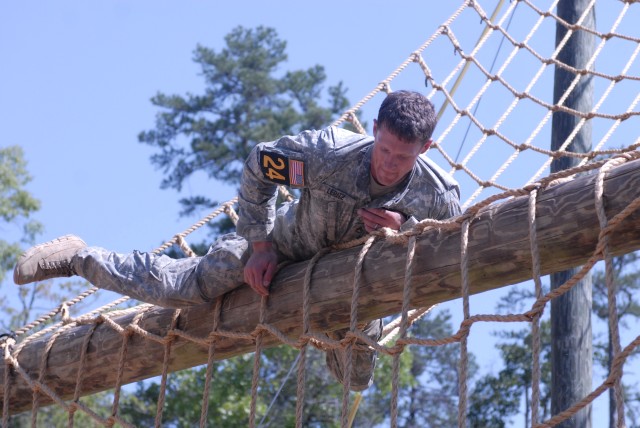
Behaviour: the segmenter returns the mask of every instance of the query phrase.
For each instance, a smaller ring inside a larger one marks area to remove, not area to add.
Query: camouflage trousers
[[[250,254],[248,241],[233,233],[220,237],[210,248],[205,256],[176,259],[163,255],[136,251],[126,254],[115,253],[99,247],[87,247],[79,251],[72,260],[72,266],[76,274],[86,279],[95,286],[122,294],[144,302],[164,307],[179,308],[208,302],[244,284],[243,273],[244,266]],[[375,351],[357,345],[352,355],[351,390],[363,390],[371,385],[377,356]],[[344,366],[343,351],[337,349],[327,351],[326,361],[331,372],[339,381],[343,381]],[[364,329],[365,333],[375,340],[379,340],[382,330],[382,322],[377,320],[368,324]],[[342,338],[347,330],[340,330],[332,333],[338,338]]]

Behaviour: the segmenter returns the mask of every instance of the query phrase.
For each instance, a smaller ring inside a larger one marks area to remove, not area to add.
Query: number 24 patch
[[[281,154],[266,152],[260,152],[260,166],[263,173],[270,181],[283,185],[300,187],[304,185],[304,161],[293,159]]]

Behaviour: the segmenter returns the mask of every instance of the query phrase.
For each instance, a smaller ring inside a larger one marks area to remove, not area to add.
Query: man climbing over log
[[[267,296],[279,262],[308,260],[325,247],[354,240],[383,227],[398,231],[411,229],[422,218],[444,219],[460,214],[458,184],[423,154],[428,150],[436,121],[433,104],[420,93],[408,91],[397,91],[389,94],[381,104],[371,137],[334,127],[303,132],[296,136],[284,136],[272,142],[257,144],[245,161],[239,197],[239,216],[236,232],[221,236],[211,247],[205,256],[179,259],[137,251],[127,254],[118,254],[102,248],[87,246],[79,237],[67,235],[31,248],[21,256],[14,270],[14,282],[20,285],[52,278],[79,275],[98,287],[120,293],[145,302],[165,307],[182,307],[208,302],[246,283],[260,296]],[[376,350],[356,347],[353,352],[350,388],[355,391],[364,390],[372,384],[376,358]],[[327,365],[332,373],[340,382],[344,381],[342,357],[339,350],[328,350]],[[300,189],[300,198],[283,204],[276,212],[277,185]],[[382,320],[374,320],[363,327],[363,332],[376,341],[382,331]],[[339,339],[346,335],[347,329],[333,332],[332,337]]]

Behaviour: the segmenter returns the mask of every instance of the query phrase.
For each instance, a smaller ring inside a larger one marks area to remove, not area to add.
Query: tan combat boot
[[[78,251],[87,246],[85,242],[78,237],[73,235],[66,235],[47,242],[37,245],[28,250],[20,256],[14,269],[14,282],[18,285],[22,285],[38,281],[59,277],[68,277],[75,274],[71,265],[71,259]]]

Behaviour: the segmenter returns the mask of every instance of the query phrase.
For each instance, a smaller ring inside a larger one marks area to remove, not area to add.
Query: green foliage
[[[638,253],[630,253],[617,257],[613,257],[613,270],[614,288],[616,296],[617,312],[618,318],[623,328],[629,328],[631,323],[634,327],[636,323],[636,318],[640,317],[640,304],[636,298],[640,289],[640,272],[637,265],[638,259]],[[608,320],[609,307],[607,297],[607,290],[606,275],[604,270],[597,270],[592,277],[593,287],[593,309],[594,313],[599,319]],[[631,317],[631,321],[627,320]]]
[[[247,426],[248,422],[251,384],[252,357],[247,355],[215,364],[211,390],[209,399],[208,422],[211,426]],[[165,403],[162,414],[163,425],[187,427],[199,425],[206,371],[205,367],[177,372],[168,375],[165,394]],[[154,427],[160,390],[159,382],[142,382],[137,384],[135,393],[125,395],[120,404],[120,414],[135,425],[141,427]]]
[[[39,210],[39,202],[35,199],[23,188],[31,179],[26,169],[26,165],[22,148],[18,146],[12,146],[6,148],[0,149],[0,217],[6,222],[10,222],[20,217],[26,218],[33,212]]]
[[[401,368],[399,376],[398,417],[398,426],[403,427],[423,426],[428,427],[453,426],[457,425],[458,393],[458,378],[459,344],[451,344],[442,346],[431,347],[414,345],[408,347],[401,355]],[[387,422],[390,415],[392,368],[392,359],[384,354],[379,358],[374,385],[366,393],[361,408],[356,417],[354,426],[367,427]],[[421,338],[443,338],[453,335],[450,312],[442,311],[437,314],[425,317],[415,322],[409,330],[410,336]],[[473,376],[477,369],[473,355],[470,355],[469,376]]]
[[[297,375],[296,349],[285,346],[265,350],[261,355],[261,362],[256,411],[256,424],[261,422],[266,426],[295,426]],[[255,354],[249,354],[214,363],[212,381],[208,399],[207,426],[243,427],[248,425],[251,396],[251,382]],[[343,388],[332,379],[328,379],[323,365],[323,354],[311,348],[307,351],[304,420],[303,427],[324,427],[339,426],[341,402],[338,398]],[[206,375],[206,366],[195,369],[177,372],[168,376],[162,418],[163,424],[167,426],[190,427],[199,425]],[[127,394],[121,401],[120,414],[135,425],[141,427],[154,426],[160,387],[159,382],[140,382],[134,394]]]
[[[0,283],[11,291],[0,292],[0,311],[3,315],[0,319],[0,327],[4,331],[9,331],[23,325],[30,319],[31,311],[39,298],[38,288],[18,288],[4,280],[7,271],[12,270],[18,257],[21,253],[23,244],[32,244],[42,228],[41,224],[30,217],[40,208],[40,203],[24,188],[31,180],[27,167],[22,148],[17,145],[0,149],[0,227],[4,230],[13,230],[16,234],[15,240],[0,239]]]
[[[524,402],[525,412],[525,425],[529,424],[530,415],[531,371],[532,357],[530,328],[517,331],[509,331],[496,333],[503,340],[497,344],[503,363],[503,368],[496,374],[488,374],[477,382],[470,396],[470,404],[468,414],[470,425],[476,427],[492,426],[502,427],[520,412],[520,405]],[[635,297],[640,289],[640,272],[637,268],[637,253],[630,253],[613,259],[613,274],[617,305],[617,312],[621,330],[635,327],[640,311],[640,305]],[[542,321],[541,326],[541,376],[540,419],[543,420],[549,416],[550,410],[551,360],[550,349],[551,337],[549,321]],[[606,275],[603,270],[595,270],[593,274],[593,313],[604,322],[608,322],[609,305],[607,300]],[[534,298],[532,291],[523,288],[515,287],[498,303],[498,309],[507,312],[520,312],[533,302]],[[594,345],[594,357],[609,374],[612,356],[612,346],[610,334],[608,330],[604,341],[597,341]],[[640,411],[637,388],[628,384],[624,385],[627,420],[635,422],[639,419]],[[610,406],[610,421],[614,421],[614,407]],[[637,351],[630,358],[637,356]]]
[[[501,339],[497,345],[504,366],[495,374],[487,374],[476,382],[469,396],[468,420],[471,427],[506,427],[509,421],[520,413],[520,405],[524,402],[525,412],[524,417],[525,425],[530,425],[530,401],[532,386],[532,365],[533,357],[531,327],[514,331],[500,331],[495,334]],[[551,358],[551,341],[550,322],[544,319],[540,324],[540,340],[541,352],[540,357],[541,371],[539,416],[542,421],[550,412]],[[533,293],[526,289],[515,287],[499,303],[498,308],[502,310],[520,311],[525,304],[533,299]]]
[[[166,173],[160,187],[181,190],[184,180],[196,173],[203,173],[208,177],[235,186],[239,185],[244,162],[251,149],[259,142],[273,140],[281,136],[328,125],[332,118],[346,109],[349,104],[342,83],[329,87],[323,96],[326,76],[323,66],[315,65],[305,70],[281,71],[287,60],[286,42],[281,40],[274,29],[260,26],[254,29],[236,28],[225,37],[226,47],[218,51],[199,45],[194,52],[194,61],[201,67],[205,88],[203,94],[169,95],[159,93],[150,101],[161,110],[156,115],[155,129],[139,133],[139,141],[157,148],[158,152],[151,157],[151,162]],[[188,215],[201,208],[210,209],[225,201],[214,200],[210,195],[194,195],[180,200],[182,206],[181,215]],[[211,224],[211,237],[234,230],[229,221],[219,220]]]
[[[32,180],[27,171],[22,148],[16,145],[0,149],[0,224],[3,230],[8,230],[10,226],[22,231],[22,242],[33,242],[34,236],[41,231],[41,225],[29,217],[40,208],[40,203],[25,190],[25,186]],[[17,257],[21,251],[19,242],[11,242],[0,237],[0,283],[4,278],[6,271],[13,268]]]
[[[457,344],[433,348],[414,345],[401,354],[400,393],[400,413],[399,426],[454,426],[457,419],[457,364],[459,351]],[[297,387],[298,350],[287,346],[268,349],[261,353],[261,357],[255,422],[257,426],[286,427],[295,426]],[[243,427],[248,425],[251,394],[251,383],[254,360],[254,353],[215,362],[208,404],[207,426]],[[343,387],[328,374],[323,353],[309,345],[306,358],[302,425],[306,427],[340,427]],[[169,374],[162,416],[162,425],[184,427],[199,425],[206,374],[206,366]],[[374,385],[363,393],[363,399],[355,418],[354,427],[367,427],[385,423],[389,418],[391,383],[391,357],[381,356],[378,363]],[[137,384],[136,393],[123,395],[120,405],[120,416],[140,427],[154,426],[160,388],[158,379]],[[411,330],[413,335],[420,337],[444,337],[452,334],[449,313],[443,312],[432,318],[425,318],[415,323]],[[475,373],[476,366],[472,359],[470,372]]]
[[[326,75],[322,66],[316,65],[304,70],[281,72],[281,68],[287,60],[286,43],[279,38],[275,30],[261,26],[254,29],[236,28],[225,37],[226,47],[219,52],[203,46],[197,46],[193,60],[200,65],[206,86],[204,93],[197,95],[188,94],[184,96],[158,93],[151,102],[162,110],[157,114],[155,129],[140,133],[139,141],[155,147],[160,151],[152,156],[151,162],[167,173],[161,187],[180,190],[185,179],[198,171],[203,172],[209,177],[233,185],[239,184],[244,160],[253,146],[262,141],[269,141],[284,135],[328,125],[331,118],[345,109],[348,103],[341,83],[328,89],[327,102],[329,107],[321,107],[323,88]],[[183,200],[184,212],[189,212],[199,206],[213,206],[218,204],[206,196],[198,195]]]
[[[513,379],[504,372],[500,372],[497,376],[487,375],[477,381],[471,395],[470,406],[468,412],[468,418],[469,426],[475,428],[493,427],[497,428],[501,428],[505,427],[510,418],[517,413],[519,404],[519,394],[514,397],[512,393],[517,391],[517,386],[513,384]]]
[[[532,374],[531,370],[533,357],[531,343],[532,338],[530,329],[526,328],[518,331],[508,331],[497,333],[504,340],[497,344],[504,366],[496,375],[488,374],[477,381],[470,395],[468,416],[471,427],[504,427],[509,420],[518,415],[521,402],[525,402],[525,422],[529,425],[530,413],[530,400],[532,384]],[[545,415],[549,413],[550,399],[551,366],[550,357],[550,321],[543,321],[540,326],[541,336],[541,356],[540,415]]]
[[[638,253],[631,253],[613,258],[612,263],[613,286],[616,298],[616,311],[621,333],[625,330],[631,329],[635,331],[640,313],[640,304],[636,297],[640,289],[640,272],[638,268]],[[598,270],[592,275],[593,293],[593,311],[594,315],[608,325],[609,310],[606,274],[605,270]],[[594,345],[594,357],[606,371],[609,375],[613,358],[613,344],[611,331],[607,328],[604,341],[598,340]],[[640,417],[640,403],[638,399],[639,395],[635,385],[623,383],[624,398],[628,421],[637,421]],[[613,401],[613,389],[609,389],[610,405],[609,414],[611,427],[615,424],[615,408]],[[626,368],[631,365],[630,361],[639,355],[637,348],[626,361]],[[638,426],[637,423],[631,426]]]
[[[48,406],[39,408],[36,417],[36,426],[41,427],[65,427],[70,426],[70,414],[57,405],[50,405]],[[113,393],[107,392],[102,392],[81,398],[80,402],[98,416],[103,419],[108,418],[111,414],[113,399]],[[104,426],[94,420],[92,416],[79,409],[73,413],[73,426],[85,428],[96,428]],[[33,413],[30,411],[10,417],[9,426],[13,428],[25,428],[32,427]]]
[[[40,209],[40,202],[31,195],[24,187],[31,181],[22,149],[18,145],[0,149],[0,226],[4,230],[16,230],[16,238],[11,242],[5,239],[0,239],[0,282],[3,289],[0,295],[0,329],[4,332],[14,331],[33,320],[38,316],[51,310],[51,302],[61,302],[73,295],[77,295],[80,288],[86,288],[86,281],[68,281],[53,287],[53,281],[46,281],[18,288],[6,278],[6,272],[13,269],[18,256],[22,253],[24,244],[31,245],[42,229],[42,225],[30,217]],[[57,406],[47,406],[39,408],[36,416],[38,426],[67,426],[69,414]],[[11,416],[10,426],[21,427],[31,426],[33,416],[31,412]],[[75,415],[76,426],[94,426],[89,416],[81,412]],[[101,407],[105,396],[98,394],[83,400],[90,406]],[[28,333],[32,334],[50,325],[53,321],[45,321]],[[71,313],[75,315],[82,305],[76,305]],[[18,337],[19,342],[24,337]]]

